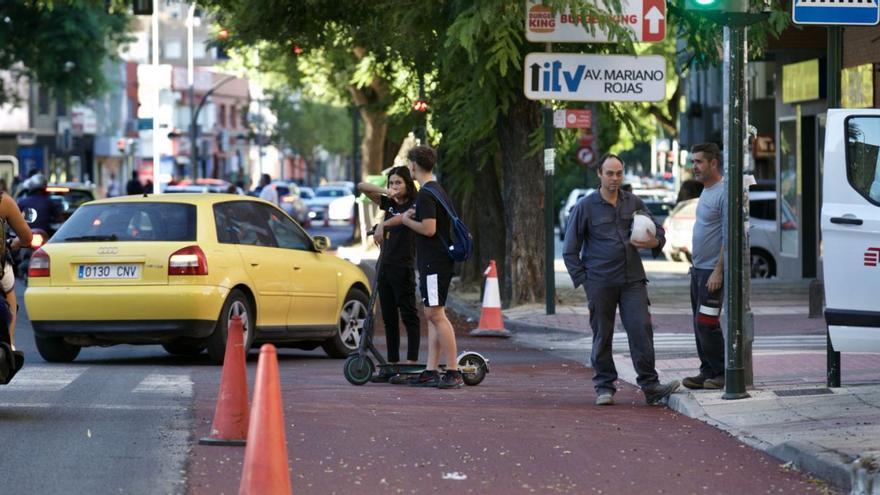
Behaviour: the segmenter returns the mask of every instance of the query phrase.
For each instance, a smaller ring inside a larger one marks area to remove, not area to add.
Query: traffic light
[[[749,0],[685,0],[685,10],[709,12],[738,13],[746,13],[750,11],[750,4]]]
[[[428,108],[428,104],[426,100],[418,99],[413,103],[412,107],[414,111],[421,113],[427,112]]]
[[[153,15],[153,0],[133,0],[133,15]]]

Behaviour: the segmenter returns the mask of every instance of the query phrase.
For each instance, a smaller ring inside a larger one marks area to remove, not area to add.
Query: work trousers
[[[389,362],[400,362],[399,350],[400,346],[400,321],[402,320],[407,332],[407,360],[418,361],[420,341],[420,325],[415,303],[416,292],[414,271],[412,267],[383,264],[380,269],[378,287],[381,309],[385,326],[387,353]]]
[[[593,383],[597,393],[608,392],[613,394],[616,390],[614,383],[618,376],[613,359],[612,345],[616,312],[619,306],[620,319],[627,334],[632,362],[637,375],[637,383],[643,389],[652,387],[658,383],[658,377],[655,367],[655,359],[652,324],[648,308],[649,303],[645,281],[616,286],[604,285],[596,282],[588,281],[585,285],[588,302],[590,324],[593,334],[592,342],[591,365],[594,371]]]
[[[690,274],[691,278],[690,290],[696,346],[700,361],[700,374],[708,378],[723,377],[725,372],[724,362],[725,354],[723,333],[720,324],[720,314],[722,302],[722,288],[710,293],[706,285],[713,270],[705,269],[691,268]]]

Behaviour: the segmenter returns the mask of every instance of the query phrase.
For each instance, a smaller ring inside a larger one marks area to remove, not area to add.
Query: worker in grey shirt
[[[725,357],[723,332],[720,326],[720,316],[722,303],[724,231],[723,226],[723,215],[726,203],[720,163],[721,156],[719,147],[714,142],[694,145],[691,151],[691,161],[695,178],[703,184],[704,188],[698,200],[692,239],[692,267],[690,271],[691,283],[690,290],[696,346],[700,360],[699,374],[682,380],[685,387],[692,389],[720,389],[724,387]]]
[[[615,155],[607,154],[600,159],[598,173],[601,184],[599,190],[581,199],[572,210],[565,235],[563,254],[564,261],[575,287],[584,284],[588,302],[590,325],[593,332],[591,362],[594,373],[593,384],[597,394],[596,405],[611,405],[616,388],[614,383],[618,376],[613,359],[612,348],[615,314],[619,305],[621,319],[627,334],[634,367],[637,373],[637,382],[648,404],[660,403],[679,387],[678,380],[662,386],[656,370],[651,319],[648,311],[647,278],[637,249],[652,249],[655,257],[659,254],[665,240],[664,231],[655,220],[656,236],[644,242],[630,240],[634,213],[642,210],[650,216],[641,199],[629,192],[621,190],[624,166],[623,161]]]

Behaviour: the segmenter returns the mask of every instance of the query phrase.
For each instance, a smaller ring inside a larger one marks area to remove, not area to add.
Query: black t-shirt
[[[416,234],[416,246],[417,258],[419,267],[424,267],[429,264],[434,265],[454,265],[443,242],[449,243],[451,239],[451,220],[445,208],[436,199],[432,193],[442,198],[449,204],[452,204],[446,193],[436,181],[432,181],[423,185],[419,192],[416,202],[415,220],[419,221],[432,218],[436,219],[436,231],[434,236],[428,237]],[[431,192],[425,191],[429,188]]]
[[[412,267],[414,263],[414,241],[415,233],[407,227],[401,224],[384,230],[384,240],[382,246],[382,260],[383,264]],[[382,194],[380,202],[380,208],[385,211],[384,220],[388,220],[399,214],[402,214],[413,207],[416,202],[411,199],[401,204]]]

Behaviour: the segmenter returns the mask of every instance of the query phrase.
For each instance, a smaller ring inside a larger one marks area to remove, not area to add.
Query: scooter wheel
[[[471,386],[475,386],[481,383],[484,379],[487,372],[487,368],[485,360],[477,354],[465,354],[458,360],[458,366],[462,373],[463,382],[467,385]]]
[[[363,385],[370,381],[376,367],[370,358],[356,354],[351,354],[346,360],[344,364],[344,375],[347,381],[354,385]]]

